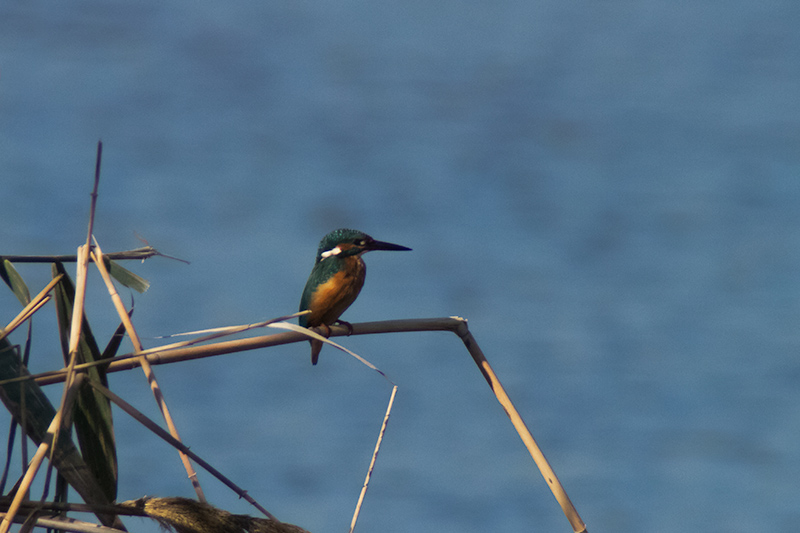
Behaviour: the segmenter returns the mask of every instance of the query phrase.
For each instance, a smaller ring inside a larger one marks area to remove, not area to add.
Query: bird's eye
[[[360,240],[357,243],[358,246],[365,246],[367,243],[368,242],[364,239]]]

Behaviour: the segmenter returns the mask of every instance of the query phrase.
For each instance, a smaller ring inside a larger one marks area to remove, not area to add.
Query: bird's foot
[[[323,335],[326,338],[330,338],[331,334],[331,330],[328,324],[321,324],[320,328],[321,327],[324,328],[325,331]]]
[[[348,329],[348,333],[346,334],[349,336],[353,334],[353,327],[351,323],[345,321],[339,320],[335,322],[340,325],[344,326]]]

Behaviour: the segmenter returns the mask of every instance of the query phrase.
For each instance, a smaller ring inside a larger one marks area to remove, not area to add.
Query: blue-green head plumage
[[[410,248],[386,242],[376,240],[365,233],[357,230],[342,228],[333,231],[329,233],[319,242],[315,264],[329,257],[336,257],[340,259],[364,253],[370,251],[380,250],[393,251],[409,251]]]
[[[358,245],[364,246],[368,240],[373,240],[370,236],[360,231],[351,229],[341,228],[329,233],[320,241],[315,262],[318,263],[324,258],[323,255],[327,253],[326,257],[330,256],[330,252],[340,245],[347,244],[354,245],[344,253],[338,254],[340,258],[364,252],[360,250]]]

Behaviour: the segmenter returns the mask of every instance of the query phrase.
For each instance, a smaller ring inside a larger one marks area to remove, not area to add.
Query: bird
[[[363,286],[366,274],[366,266],[361,256],[366,252],[379,250],[390,251],[411,251],[408,247],[376,240],[367,234],[357,230],[342,228],[328,233],[319,243],[314,265],[306,284],[300,302],[299,311],[311,311],[299,317],[299,326],[306,327],[328,326],[337,322],[344,311],[355,301]],[[311,339],[311,364],[316,366],[322,345],[322,341]]]

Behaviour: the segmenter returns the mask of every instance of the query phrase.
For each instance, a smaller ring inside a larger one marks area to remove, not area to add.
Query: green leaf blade
[[[107,267],[111,276],[123,285],[140,293],[144,293],[149,289],[150,285],[149,281],[126,269],[113,260],[107,260]]]
[[[22,278],[14,267],[12,263],[6,259],[3,259],[3,261],[0,265],[0,275],[24,307],[31,301],[29,289]]]

